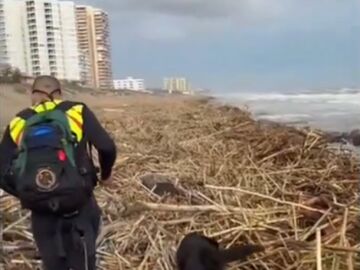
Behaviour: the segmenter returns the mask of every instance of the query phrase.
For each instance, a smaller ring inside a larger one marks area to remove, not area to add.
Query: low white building
[[[184,94],[191,94],[192,92],[190,84],[186,78],[180,78],[174,77],[176,78],[165,78],[164,81],[164,90],[168,91],[170,94],[174,92],[178,92]]]
[[[113,81],[114,85],[114,88],[118,90],[122,89],[124,90],[143,91],[145,90],[145,84],[143,79],[135,79],[131,77],[127,77],[126,79],[120,80],[115,80]]]

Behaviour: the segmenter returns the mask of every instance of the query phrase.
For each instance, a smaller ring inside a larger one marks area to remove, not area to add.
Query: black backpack
[[[62,102],[52,110],[48,110],[40,113],[33,113],[26,121],[19,147],[19,152],[14,164],[13,175],[19,200],[24,208],[41,213],[54,214],[66,214],[75,212],[81,208],[91,195],[92,190],[87,180],[81,172],[76,163],[76,149],[77,143],[74,136],[71,131],[69,123],[66,114],[65,107]]]

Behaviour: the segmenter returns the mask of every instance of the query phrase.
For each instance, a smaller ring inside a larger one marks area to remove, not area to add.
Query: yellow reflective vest
[[[82,141],[83,135],[83,118],[82,113],[83,109],[83,105],[79,104],[76,104],[66,111],[66,113],[72,133],[75,135],[78,142]],[[18,116],[13,118],[9,125],[10,135],[15,144],[19,145],[25,126],[26,120]],[[55,100],[53,101],[48,101],[31,107],[36,113],[40,113],[47,110],[51,110],[55,108],[59,104],[64,101],[60,100]]]

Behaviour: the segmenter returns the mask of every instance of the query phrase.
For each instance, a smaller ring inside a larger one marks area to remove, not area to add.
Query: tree
[[[13,69],[12,78],[12,82],[15,83],[20,83],[21,81],[22,76],[20,71],[19,69],[15,69],[14,71]]]
[[[0,83],[20,83],[21,81],[22,76],[20,70],[16,68],[14,69],[9,66],[5,67],[0,73]]]

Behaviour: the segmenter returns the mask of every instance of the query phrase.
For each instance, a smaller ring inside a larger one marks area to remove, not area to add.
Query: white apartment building
[[[80,81],[81,67],[81,56],[79,51],[78,42],[76,22],[76,8],[74,2],[66,1],[62,1],[58,3],[60,7],[61,27],[63,50],[64,67],[65,75],[64,77],[70,80],[76,81]]]
[[[145,84],[143,79],[135,79],[131,77],[127,77],[126,79],[120,80],[115,80],[113,81],[114,85],[114,88],[118,90],[123,89],[137,91],[144,91],[145,89]]]
[[[6,43],[10,43],[17,44],[16,50],[17,60],[13,55],[9,49],[11,44],[6,46],[6,62],[12,66],[17,67],[24,73],[35,76],[40,75],[52,75],[62,80],[76,81],[80,81],[80,58],[78,50],[75,10],[75,6],[73,2],[52,0],[1,0],[7,4],[4,7],[4,21],[5,37]],[[8,33],[14,33],[11,40]]]
[[[16,67],[23,72],[27,72],[27,65],[26,56],[24,48],[23,29],[24,25],[23,16],[21,16],[23,3],[19,1],[11,0],[0,0],[0,63],[4,64],[8,64],[11,66]]]

